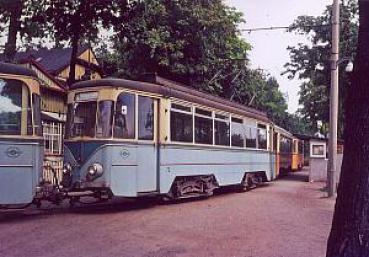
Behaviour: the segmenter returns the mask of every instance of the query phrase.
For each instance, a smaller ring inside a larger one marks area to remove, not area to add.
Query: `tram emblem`
[[[15,147],[10,147],[4,152],[6,153],[8,157],[12,158],[16,158],[20,156],[23,153],[19,148]]]
[[[127,159],[128,158],[130,154],[128,150],[127,149],[123,149],[120,153],[120,154],[123,159]]]

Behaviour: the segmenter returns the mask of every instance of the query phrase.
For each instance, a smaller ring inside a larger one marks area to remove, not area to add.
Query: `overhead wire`
[[[278,26],[266,27],[248,28],[244,29],[240,29],[241,32],[250,32],[248,33],[259,31],[275,30],[279,30],[283,29],[290,30],[302,28],[315,28],[326,27],[330,27],[331,25],[332,24],[329,24],[325,25],[310,25],[292,26]]]

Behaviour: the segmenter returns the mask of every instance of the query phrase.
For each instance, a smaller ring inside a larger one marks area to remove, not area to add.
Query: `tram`
[[[293,158],[301,152],[293,146],[299,143],[292,134],[272,123],[264,113],[224,99],[206,94],[177,83],[155,76],[144,82],[111,78],[77,83],[71,86],[67,101],[68,107],[65,141],[63,179],[60,186],[48,185],[42,182],[43,144],[40,110],[40,92],[38,80],[33,72],[23,67],[9,64],[0,64],[0,151],[4,154],[0,154],[0,208],[7,208],[12,205],[21,205],[26,206],[32,203],[40,206],[43,199],[57,204],[68,198],[74,202],[85,196],[92,196],[100,200],[106,200],[115,196],[120,197],[161,196],[167,199],[177,199],[212,195],[215,189],[226,186],[235,186],[244,192],[264,182],[270,181],[295,167],[301,167],[300,158]]]
[[[292,171],[298,171],[302,169],[304,165],[304,141],[296,138],[294,139],[293,140],[293,144],[292,163],[292,168],[291,166]]]
[[[172,199],[211,195],[216,188],[224,186],[237,185],[246,190],[262,182],[270,181],[276,177],[270,132],[272,124],[264,113],[226,100],[197,91],[165,79],[156,76],[149,82],[143,82],[118,79],[108,79],[80,82],[72,86],[68,95],[68,109],[65,145],[65,161],[63,186],[72,190],[90,190],[102,196],[136,197],[146,195],[159,194]]]
[[[293,160],[293,140],[297,140],[291,133],[284,129],[278,126],[274,126],[273,134],[274,146],[273,152],[275,156],[275,161],[274,163],[277,177],[285,175],[292,170]]]
[[[43,144],[41,120],[40,101],[40,92],[39,83],[34,72],[26,68],[16,65],[0,63],[0,207],[11,205],[20,205],[33,203],[41,177],[43,161]]]

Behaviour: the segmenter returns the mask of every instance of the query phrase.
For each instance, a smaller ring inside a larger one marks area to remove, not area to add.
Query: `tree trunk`
[[[22,2],[20,1],[16,1],[9,7],[10,17],[9,24],[9,28],[7,40],[4,51],[5,59],[6,62],[13,62],[16,52],[16,47],[17,35],[20,28],[20,20],[22,12]]]
[[[75,80],[75,71],[76,62],[78,51],[79,43],[81,35],[81,23],[83,18],[84,20],[83,13],[86,13],[86,9],[88,2],[85,1],[87,0],[81,0],[80,3],[79,7],[74,17],[73,28],[73,33],[71,41],[72,49],[70,67],[68,82],[68,85],[74,84]]]
[[[72,38],[72,49],[70,67],[68,82],[68,85],[70,85],[74,83],[75,81],[76,68],[75,70],[77,56],[78,52],[79,42],[79,38],[78,34],[74,34]]]
[[[359,9],[360,21],[358,46],[352,83],[347,90],[345,129],[344,135],[345,145],[341,176],[338,189],[338,193],[332,225],[327,248],[327,257],[365,257],[369,256],[369,78],[368,74],[369,70],[369,0],[359,0]]]

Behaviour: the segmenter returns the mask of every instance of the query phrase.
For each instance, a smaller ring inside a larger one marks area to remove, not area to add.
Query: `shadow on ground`
[[[298,181],[301,182],[309,182],[309,176],[307,172],[305,171],[300,171],[296,172],[291,172],[280,178],[280,180]]]

